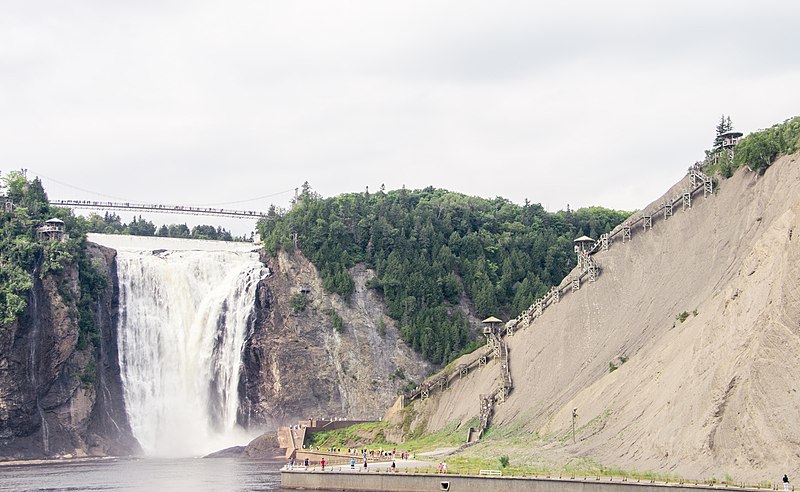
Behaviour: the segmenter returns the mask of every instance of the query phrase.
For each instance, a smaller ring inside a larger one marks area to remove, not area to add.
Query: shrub
[[[800,117],[794,117],[787,120],[770,128],[753,133],[742,139],[736,147],[732,167],[737,168],[743,165],[747,165],[754,169],[762,172],[773,163],[780,154],[792,154],[800,148]]]
[[[91,359],[79,377],[83,388],[87,388],[91,387],[94,383],[96,379],[96,365],[93,359]]]
[[[689,313],[686,311],[677,314],[675,319],[682,323],[689,317]]]
[[[300,293],[295,293],[297,294],[292,295],[290,299],[290,306],[293,312],[293,313],[297,314],[305,310],[308,300],[304,294]]]
[[[334,327],[337,332],[342,333],[344,330],[343,320],[341,316],[334,310],[332,310],[331,317],[332,322]]]
[[[614,371],[617,369],[629,359],[629,357],[625,354],[621,354],[617,359],[619,364],[615,364],[614,361],[610,361],[609,364],[609,373]]]
[[[503,455],[499,457],[499,460],[501,467],[505,468],[509,466],[509,456],[507,455]]]

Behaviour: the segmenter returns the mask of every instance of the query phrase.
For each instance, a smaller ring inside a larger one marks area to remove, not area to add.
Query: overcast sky
[[[105,200],[106,196],[132,201],[265,209],[270,202],[287,205],[292,192],[245,203],[231,203],[294,189],[306,181],[324,196],[368,189],[433,186],[485,197],[503,196],[519,204],[527,198],[552,210],[598,205],[621,209],[639,209],[666,191],[711,144],[720,114],[730,114],[737,129],[749,133],[800,113],[800,2],[794,1],[490,1],[325,1],[5,0],[0,2],[0,170],[27,168],[30,175],[40,175],[51,198]]]

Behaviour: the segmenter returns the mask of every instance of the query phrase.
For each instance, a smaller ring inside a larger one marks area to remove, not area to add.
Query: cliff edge
[[[59,457],[130,455],[138,452],[139,448],[129,429],[122,398],[117,355],[116,334],[117,300],[114,251],[89,243],[86,250],[94,268],[106,279],[106,286],[92,304],[91,315],[96,331],[96,340],[81,339],[78,306],[81,294],[78,265],[72,264],[59,273],[41,277],[35,272],[27,309],[21,318],[0,330],[0,453],[0,459],[22,459],[46,456]]]

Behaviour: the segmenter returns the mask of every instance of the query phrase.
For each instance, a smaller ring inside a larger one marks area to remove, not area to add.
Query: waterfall
[[[39,301],[39,294],[35,284],[31,290],[30,302],[32,322],[32,326],[30,336],[29,363],[28,361],[29,373],[29,381],[34,392],[37,411],[41,425],[43,450],[45,455],[50,455],[49,440],[49,426],[45,416],[44,410],[41,404],[41,395],[38,380],[38,375],[39,367],[36,350],[39,344],[39,338],[41,323]],[[33,272],[34,278],[38,277],[39,273],[39,267],[38,263]]]
[[[118,333],[118,346],[125,403],[132,431],[147,455],[156,456],[197,456],[231,446],[246,443],[247,435],[236,423],[239,398],[238,391],[242,347],[251,324],[257,283],[266,271],[256,253],[240,251],[188,251],[118,249],[117,263],[120,298]]]

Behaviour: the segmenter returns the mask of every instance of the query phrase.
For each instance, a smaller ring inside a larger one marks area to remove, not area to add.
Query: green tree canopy
[[[23,173],[15,171],[2,174],[1,179],[4,191],[16,206],[10,211],[0,208],[0,326],[13,322],[26,310],[35,274],[42,276],[52,273],[57,274],[66,266],[85,256],[85,236],[79,222],[70,210],[50,206],[47,196],[39,179],[28,180]],[[70,238],[64,242],[48,242],[40,240],[36,230],[49,218],[60,218],[64,223]]]
[[[221,227],[210,225],[197,225],[190,229],[186,224],[163,225],[156,227],[154,223],[139,216],[135,216],[130,223],[124,223],[119,216],[113,213],[106,212],[104,215],[92,214],[88,218],[79,217],[83,228],[88,232],[111,234],[123,234],[141,236],[153,236],[233,241],[234,240],[247,240],[243,237],[234,238],[230,232]]]
[[[772,127],[749,134],[737,144],[733,161],[733,167],[737,168],[743,165],[749,165],[752,169],[763,171],[772,164],[779,155],[791,154],[800,149],[800,117],[794,117]]]
[[[422,190],[398,190],[347,194],[323,199],[306,185],[290,212],[276,213],[259,222],[258,229],[268,251],[291,250],[296,243],[321,272],[325,289],[349,299],[355,287],[348,269],[362,261],[378,274],[369,286],[383,295],[388,314],[399,323],[403,339],[434,363],[448,362],[474,339],[474,332],[457,304],[464,297],[479,316],[514,317],[551,286],[558,283],[575,265],[572,240],[583,233],[595,236],[608,231],[627,217],[630,213],[594,207],[574,211],[546,212],[540,204],[517,205],[503,198],[487,199],[468,196],[430,187]]]

